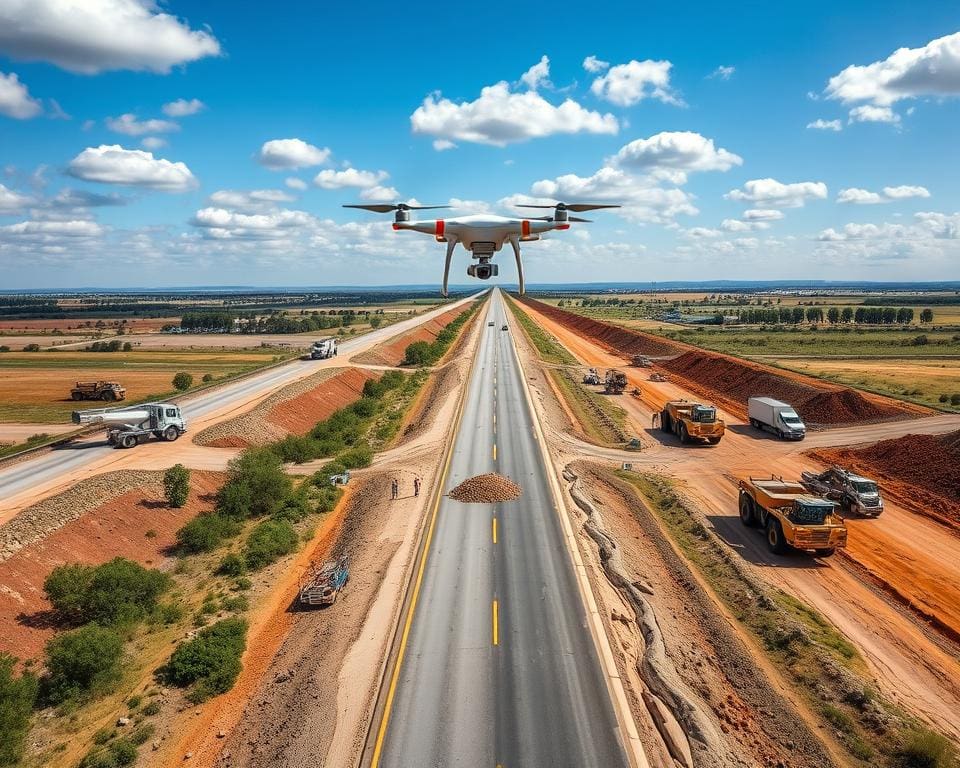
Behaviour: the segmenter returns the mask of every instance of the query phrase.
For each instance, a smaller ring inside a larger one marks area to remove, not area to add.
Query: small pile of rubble
[[[494,503],[510,501],[519,498],[522,492],[520,487],[511,480],[496,473],[489,473],[468,478],[461,483],[449,493],[450,498],[466,503]]]

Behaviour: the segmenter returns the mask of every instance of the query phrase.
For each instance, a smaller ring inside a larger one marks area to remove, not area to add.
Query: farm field
[[[77,380],[116,380],[127,388],[127,402],[136,402],[153,395],[169,395],[173,389],[171,382],[175,372],[184,371],[193,375],[195,385],[201,384],[204,376],[208,374],[219,379],[269,364],[277,358],[275,350],[228,352],[201,351],[151,352],[137,350],[129,352],[103,353],[62,351],[29,353],[11,352],[0,355],[0,422],[59,423],[69,421],[71,412],[78,408],[102,406],[97,402],[72,402],[69,391]]]

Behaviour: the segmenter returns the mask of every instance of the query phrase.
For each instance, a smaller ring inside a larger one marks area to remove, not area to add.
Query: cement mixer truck
[[[177,440],[188,428],[178,405],[167,403],[146,403],[138,406],[107,408],[74,411],[72,415],[73,424],[90,425],[102,424],[108,427],[107,434],[108,443],[114,447],[131,448],[140,443],[145,442],[152,436],[158,439],[170,442]]]

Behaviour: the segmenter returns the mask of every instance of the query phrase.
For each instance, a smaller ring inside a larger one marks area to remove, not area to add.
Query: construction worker
[[[395,477],[391,482],[391,496],[392,500],[398,499],[399,491],[399,482]]]
[[[419,494],[421,485],[421,481],[419,477],[414,477],[414,496],[418,498]]]

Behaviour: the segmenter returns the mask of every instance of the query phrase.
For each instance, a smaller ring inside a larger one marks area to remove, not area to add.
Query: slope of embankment
[[[413,329],[397,335],[352,358],[351,362],[363,365],[399,366],[402,361],[407,347],[414,342],[421,341],[432,343],[443,329],[464,311],[469,305],[453,308],[429,320]]]

